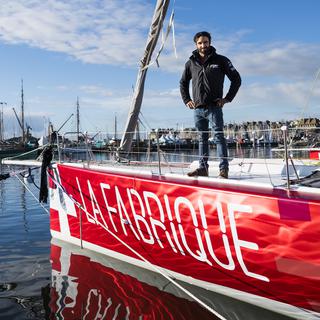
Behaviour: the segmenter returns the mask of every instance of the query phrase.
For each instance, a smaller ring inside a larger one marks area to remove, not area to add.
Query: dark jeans
[[[195,109],[194,113],[195,125],[199,133],[199,163],[201,168],[208,168],[209,145],[208,141],[209,135],[209,124],[210,124],[214,134],[214,137],[217,148],[217,155],[220,160],[219,169],[228,169],[228,152],[225,138],[223,132],[224,123],[223,118],[223,114],[222,107],[212,106],[203,107]]]

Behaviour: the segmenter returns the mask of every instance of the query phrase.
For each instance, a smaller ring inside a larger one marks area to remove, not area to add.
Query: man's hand
[[[191,109],[195,109],[195,105],[193,101],[191,100],[187,102],[186,105],[188,107]]]
[[[222,107],[223,107],[225,103],[229,103],[229,101],[228,100],[224,98],[221,98],[217,100],[217,106]]]

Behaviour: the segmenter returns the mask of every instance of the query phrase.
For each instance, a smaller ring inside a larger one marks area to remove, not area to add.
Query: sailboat
[[[18,155],[22,153],[28,153],[24,156],[28,159],[35,157],[35,153],[31,152],[37,147],[37,139],[31,135],[32,128],[25,121],[24,95],[23,80],[21,80],[21,117],[19,117],[14,107],[12,109],[21,130],[21,137],[15,137],[8,139],[4,140],[4,118],[3,107],[0,113],[0,159],[5,157],[14,156]],[[7,102],[0,102],[0,105],[6,105],[7,107]]]
[[[77,97],[76,106],[76,131],[65,132],[61,138],[61,145],[57,141],[57,150],[59,161],[76,161],[88,159],[92,159],[93,158],[90,139],[87,134],[80,131],[80,108],[79,97]],[[71,115],[58,130],[57,132],[59,132],[64,125],[73,115],[72,113]],[[56,139],[60,139],[58,134],[59,133],[55,133]]]
[[[217,179],[218,163],[213,161],[210,165],[209,177],[190,178],[185,174],[191,163],[163,163],[160,156],[158,161],[147,166],[144,162],[120,161],[130,150],[143,96],[144,83],[152,54],[157,42],[169,4],[169,0],[157,0],[156,6],[136,84],[136,88],[126,127],[126,131],[122,138],[117,160],[102,164],[91,161],[77,162],[54,162],[48,167],[50,210],[50,229],[53,238],[124,261],[136,266],[158,272],[178,287],[177,280],[244,301],[299,319],[315,319],[320,317],[320,262],[319,258],[320,212],[320,188],[304,185],[302,177],[309,176],[319,171],[319,161],[310,159],[308,163],[293,161],[286,152],[284,159],[233,159],[230,163],[230,180]],[[16,160],[4,160],[5,164],[16,164]],[[37,162],[25,162],[26,165],[37,165]],[[285,138],[287,130],[283,128]]]

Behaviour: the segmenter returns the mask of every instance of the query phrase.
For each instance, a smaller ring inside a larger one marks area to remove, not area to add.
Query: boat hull
[[[113,173],[111,169],[106,171],[94,170],[65,165],[57,165],[52,172],[52,178],[50,184],[50,202],[51,232],[54,237],[103,253],[139,266],[155,270],[202,287],[267,307],[281,306],[280,312],[292,315],[301,310],[308,316],[317,316],[320,309],[320,262],[318,242],[320,230],[320,201],[313,197],[301,197],[293,193],[288,194],[285,190],[247,192],[234,188],[228,189],[218,184],[209,186],[197,181],[177,181],[154,176],[123,173]]]
[[[313,149],[309,151],[310,153],[310,159],[316,160],[320,160],[320,149],[315,149],[317,148]]]

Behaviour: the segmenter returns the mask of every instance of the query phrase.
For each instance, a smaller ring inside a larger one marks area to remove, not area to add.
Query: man
[[[219,177],[224,178],[228,178],[229,165],[228,162],[228,152],[226,143],[223,132],[224,123],[222,107],[227,103],[231,102],[237,93],[241,83],[241,77],[228,58],[217,54],[215,48],[211,46],[211,36],[209,32],[204,31],[197,33],[194,37],[194,41],[196,45],[196,49],[185,65],[185,68],[180,81],[180,90],[182,98],[186,106],[194,110],[195,126],[199,133],[199,168],[193,171],[188,173],[188,176],[208,176],[208,166],[209,146],[208,142],[209,134],[209,122],[214,132],[215,140],[217,148],[217,154],[220,159],[219,167],[220,171]],[[227,94],[223,98],[223,87],[225,75],[230,79],[230,87]],[[192,80],[192,100],[190,96],[189,89],[190,80]]]

